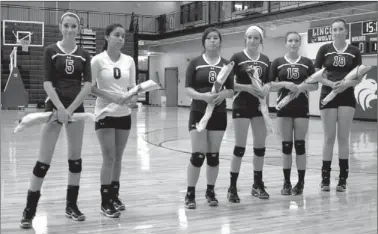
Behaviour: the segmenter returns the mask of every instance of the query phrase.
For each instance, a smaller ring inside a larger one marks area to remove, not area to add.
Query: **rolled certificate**
[[[39,112],[35,113],[31,113],[25,116],[20,120],[13,133],[16,133],[21,131],[29,127],[40,124],[44,124],[48,122],[57,121],[57,119],[56,112]],[[73,113],[69,121],[73,122],[81,120],[90,120],[94,122],[95,118],[94,114],[90,113]]]
[[[217,76],[216,80],[214,83],[212,88],[211,93],[216,93],[220,92],[222,86],[227,79],[233,68],[234,64],[233,60],[232,62],[228,64],[223,66],[221,70]],[[196,124],[196,128],[198,132],[199,132],[203,131],[206,127],[208,122],[212,115],[215,106],[211,104],[208,104],[204,115],[201,119],[199,123]]]
[[[344,82],[354,80],[361,80],[364,75],[373,67],[369,66],[363,65],[358,65],[343,78],[341,82]],[[322,105],[325,105],[332,100],[337,96],[337,93],[332,90],[321,102]]]
[[[325,68],[323,68],[313,74],[304,81],[303,82],[303,83],[308,84],[314,84],[318,82],[322,79],[324,78],[324,76]],[[276,109],[279,110],[281,109],[289,103],[294,99],[294,95],[291,93],[290,93],[286,96],[277,104]]]
[[[268,135],[269,134],[273,134],[275,133],[272,120],[271,120],[268,107],[266,103],[266,97],[258,97],[258,98],[260,105],[259,107],[264,119]],[[259,77],[257,69],[253,69],[255,68],[251,65],[246,70],[251,80],[253,86],[259,90],[261,93],[262,91],[263,85]]]
[[[118,90],[115,92],[121,95],[125,95],[123,97],[127,100],[131,98],[131,97],[140,93],[149,92],[155,90],[161,89],[162,87],[155,82],[151,80],[148,80],[137,85],[132,88],[127,92],[119,86],[116,86]],[[104,108],[95,116],[95,120],[98,121],[106,117],[111,113],[116,112],[118,108],[120,108],[124,105],[120,105],[115,103],[110,103]]]

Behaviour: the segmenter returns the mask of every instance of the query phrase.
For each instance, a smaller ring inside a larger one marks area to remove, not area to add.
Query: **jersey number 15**
[[[291,68],[287,68],[287,79],[298,79],[299,77],[299,68],[293,68],[289,67]]]

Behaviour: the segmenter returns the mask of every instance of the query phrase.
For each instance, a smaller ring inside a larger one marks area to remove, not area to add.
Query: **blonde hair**
[[[68,12],[64,13],[61,17],[61,23],[62,23],[65,17],[68,16],[75,17],[73,18],[77,19],[78,23],[79,26],[80,24],[80,19],[78,15],[72,12]]]

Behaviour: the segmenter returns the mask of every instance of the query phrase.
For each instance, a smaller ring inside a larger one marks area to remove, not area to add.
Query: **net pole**
[[[17,67],[17,47],[13,47],[13,49],[10,55],[10,67],[11,67],[10,71],[12,71],[14,67]]]

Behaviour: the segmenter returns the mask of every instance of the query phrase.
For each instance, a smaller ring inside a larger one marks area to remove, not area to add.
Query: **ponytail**
[[[105,43],[102,48],[102,51],[106,51],[108,47],[108,43],[106,39],[105,42]]]

